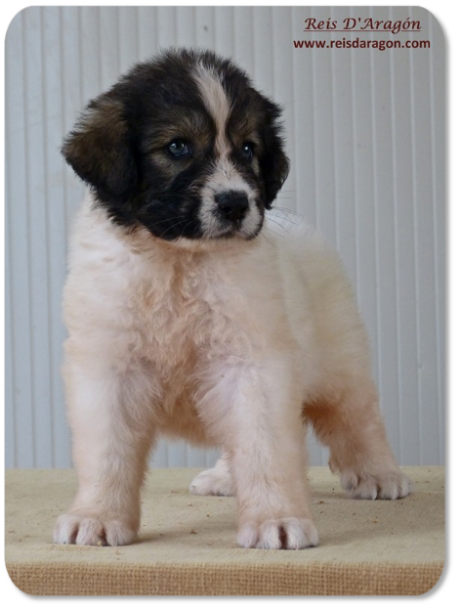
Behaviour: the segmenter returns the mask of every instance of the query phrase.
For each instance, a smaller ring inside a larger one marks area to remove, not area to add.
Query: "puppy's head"
[[[180,50],[168,52],[151,62],[139,64],[108,91],[89,103],[76,126],[64,142],[63,155],[78,175],[93,188],[97,201],[116,223],[129,227],[144,225],[154,236],[171,241],[182,239],[219,239],[237,236],[249,240],[257,235],[263,223],[264,209],[270,207],[288,172],[288,160],[284,154],[278,121],[280,114],[279,107],[255,90],[247,76],[233,64],[209,52],[202,53]]]

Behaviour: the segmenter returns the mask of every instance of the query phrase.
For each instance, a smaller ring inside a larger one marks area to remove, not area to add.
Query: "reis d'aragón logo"
[[[403,31],[408,31],[412,32],[421,30],[421,25],[419,20],[411,20],[409,17],[404,20],[378,20],[371,18],[353,17],[349,17],[340,21],[329,18],[326,20],[318,20],[314,18],[308,18],[304,20],[305,26],[304,31],[309,32],[315,31],[360,32],[370,31],[397,34]]]

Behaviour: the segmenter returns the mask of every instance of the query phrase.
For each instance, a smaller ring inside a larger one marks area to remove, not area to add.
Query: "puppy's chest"
[[[189,367],[200,358],[211,358],[211,352],[221,352],[223,346],[235,345],[242,342],[241,331],[237,331],[238,312],[243,308],[244,297],[231,288],[222,278],[199,269],[190,271],[178,268],[156,278],[152,281],[144,279],[134,287],[131,302],[131,309],[139,339],[138,346],[143,356],[155,362],[164,372],[171,368]]]

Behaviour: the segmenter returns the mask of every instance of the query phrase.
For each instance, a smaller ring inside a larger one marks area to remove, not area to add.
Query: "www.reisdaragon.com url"
[[[293,40],[294,48],[299,49],[373,49],[383,51],[393,49],[431,49],[430,41],[422,40],[423,41],[413,40],[402,41],[398,40],[366,40],[358,38],[351,40],[344,38],[340,40]]]

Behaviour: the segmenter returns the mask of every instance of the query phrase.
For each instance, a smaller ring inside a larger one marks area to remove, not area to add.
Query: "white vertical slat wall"
[[[65,273],[66,246],[70,222],[82,195],[82,187],[59,154],[60,143],[86,102],[109,86],[135,62],[171,45],[210,48],[233,59],[251,74],[257,86],[284,106],[287,144],[292,172],[277,201],[280,210],[291,209],[317,226],[342,255],[357,294],[372,344],[374,369],[391,443],[401,464],[442,464],[444,459],[445,371],[445,43],[440,24],[423,8],[272,7],[30,7],[13,18],[6,41],[6,463],[8,467],[70,467],[70,436],[66,422],[63,390],[59,371],[65,334],[61,321],[60,302]],[[360,33],[363,40],[430,40],[430,49],[357,50],[294,49],[293,39],[329,40],[358,35],[333,33],[303,33],[305,18],[342,20],[347,17],[420,21],[422,30],[413,34]],[[158,466],[209,466],[218,452],[193,449],[184,444],[161,442],[151,462]],[[309,439],[311,464],[326,464],[327,452]]]

